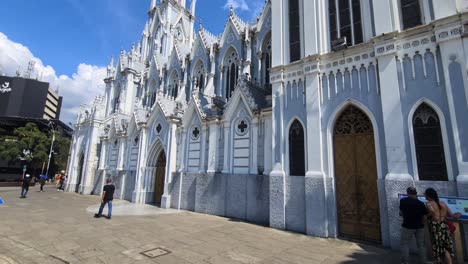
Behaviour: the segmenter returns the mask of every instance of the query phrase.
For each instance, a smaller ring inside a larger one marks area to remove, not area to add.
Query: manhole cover
[[[141,254],[147,257],[151,258],[155,258],[166,255],[171,253],[171,252],[165,249],[158,247],[159,248],[152,249],[147,251],[141,252]]]

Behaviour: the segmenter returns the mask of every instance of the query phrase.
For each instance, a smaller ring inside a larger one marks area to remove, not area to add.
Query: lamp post
[[[49,169],[52,155],[53,151],[53,147],[55,140],[55,131],[53,126],[53,122],[51,121],[50,120],[48,126],[51,127],[52,133],[52,140],[49,154],[48,159],[48,161],[46,173],[47,177],[49,177],[48,172],[49,174]]]

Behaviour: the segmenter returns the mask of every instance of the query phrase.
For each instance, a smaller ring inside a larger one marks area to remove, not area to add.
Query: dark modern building
[[[12,135],[16,128],[25,126],[28,123],[35,123],[41,131],[48,131],[53,128],[59,135],[71,138],[73,130],[68,126],[59,120],[62,103],[62,97],[50,88],[49,83],[39,81],[20,77],[14,77],[0,76],[0,127],[5,135]],[[9,163],[0,159],[0,181],[6,181],[17,180],[22,174],[22,167],[20,162]]]
[[[15,117],[35,118],[52,119],[59,119],[62,101],[62,97],[50,88],[49,83],[39,81],[31,79],[27,79],[20,77],[14,77],[0,76],[0,117],[4,116]]]

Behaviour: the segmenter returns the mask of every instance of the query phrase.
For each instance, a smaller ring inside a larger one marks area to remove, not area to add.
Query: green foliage
[[[20,127],[15,129],[12,136],[0,136],[0,158],[9,162],[14,162],[21,161],[29,165],[30,168],[35,169],[41,168],[44,163],[48,161],[49,152],[53,137],[52,132],[48,133],[41,132],[35,123],[27,123],[24,127]],[[55,132],[56,136],[54,144],[54,154],[51,164],[52,167],[58,167],[62,169],[66,167],[67,163],[70,140],[59,136],[57,132]]]

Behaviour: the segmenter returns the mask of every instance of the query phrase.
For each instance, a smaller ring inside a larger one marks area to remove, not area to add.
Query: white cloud
[[[245,0],[227,0],[226,4],[224,6],[225,9],[229,9],[231,6],[236,10],[238,9],[242,11],[249,11],[250,9],[248,5]]]
[[[19,67],[24,74],[30,61],[35,61],[34,72],[32,78],[38,78],[42,81],[49,82],[53,89],[59,88],[60,94],[63,98],[62,110],[60,119],[66,123],[75,121],[76,115],[81,105],[91,102],[98,95],[103,94],[104,90],[104,84],[103,80],[106,75],[106,71],[105,67],[94,66],[82,63],[77,68],[77,72],[70,77],[65,75],[57,76],[53,67],[49,65],[44,65],[42,61],[33,55],[29,48],[21,44],[11,40],[4,34],[0,31],[0,74],[10,76],[14,76]]]

